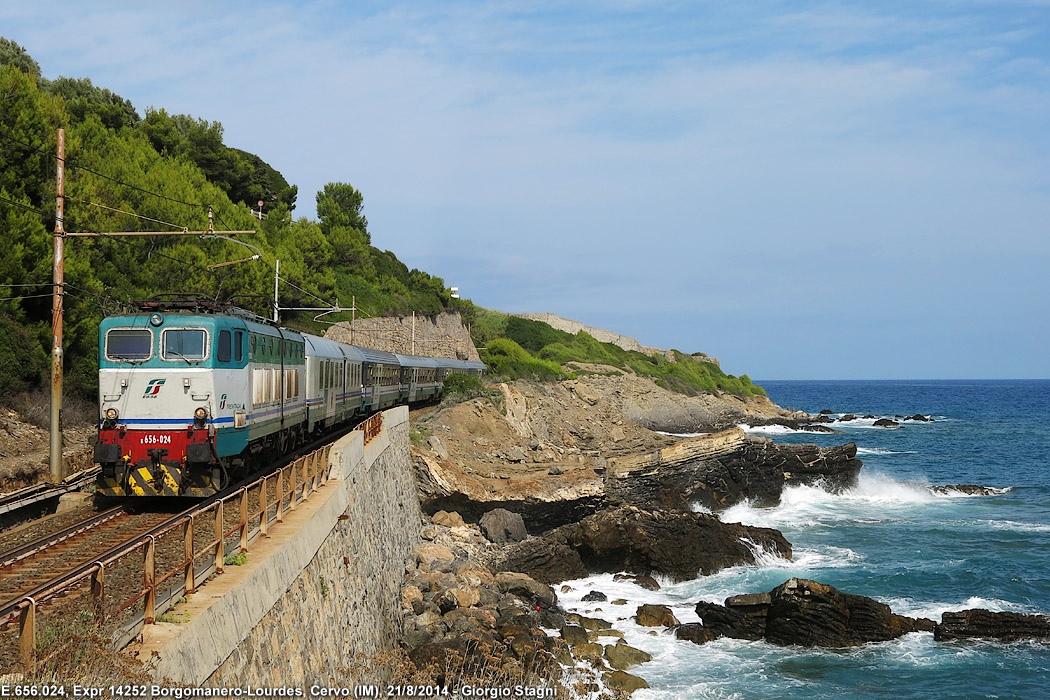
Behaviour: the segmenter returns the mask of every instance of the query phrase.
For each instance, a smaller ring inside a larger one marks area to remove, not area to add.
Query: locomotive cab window
[[[152,331],[144,329],[111,329],[106,336],[105,354],[107,359],[113,361],[143,361],[149,359],[152,354]]]
[[[183,360],[188,361],[200,361],[206,357],[207,339],[206,331],[202,329],[166,329],[162,335],[162,358],[169,361]]]
[[[229,362],[232,358],[232,340],[230,331],[226,330],[220,330],[217,345],[217,361],[222,362]]]

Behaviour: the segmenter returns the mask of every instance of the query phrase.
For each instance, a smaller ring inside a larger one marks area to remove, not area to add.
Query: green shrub
[[[16,321],[8,316],[0,316],[0,396],[11,396],[43,383],[48,364],[47,357],[37,340]]]
[[[566,376],[558,363],[534,357],[514,341],[507,338],[499,338],[489,343],[481,357],[493,374],[510,379],[526,378],[542,381],[554,381],[562,379]]]
[[[451,373],[444,378],[443,385],[445,394],[458,393],[466,394],[479,392],[484,389],[484,381],[478,376],[461,373]]]

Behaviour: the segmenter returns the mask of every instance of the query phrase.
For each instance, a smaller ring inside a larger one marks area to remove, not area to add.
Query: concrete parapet
[[[261,686],[306,687],[316,684],[344,687],[375,680],[355,669],[355,658],[393,649],[400,635],[400,584],[413,547],[418,543],[422,520],[409,454],[408,409],[401,407],[385,412],[382,432],[366,446],[357,430],[334,443],[330,456],[334,468],[329,482],[250,547],[245,565],[231,566],[177,608],[189,616],[188,624],[160,623],[148,626],[136,651],[152,665],[154,677],[183,684],[234,687]]]

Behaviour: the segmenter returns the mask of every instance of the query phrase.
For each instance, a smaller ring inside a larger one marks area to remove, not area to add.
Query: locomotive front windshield
[[[152,353],[152,331],[140,329],[113,329],[108,332],[106,338],[106,359],[117,361],[142,361],[148,359]]]
[[[165,360],[180,360],[192,361],[203,360],[206,355],[206,332],[202,329],[170,329],[164,331],[162,338],[163,347],[162,355]]]

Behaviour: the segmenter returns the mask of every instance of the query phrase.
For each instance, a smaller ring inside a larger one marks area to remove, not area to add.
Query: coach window
[[[234,360],[237,362],[243,362],[243,331],[234,331]]]
[[[217,362],[230,362],[232,358],[232,339],[231,332],[227,330],[220,330],[217,345]]]
[[[183,360],[188,361],[200,361],[206,357],[207,337],[205,330],[201,329],[168,329],[163,332],[162,339],[162,358],[169,361]]]
[[[145,329],[111,329],[106,336],[105,355],[108,360],[115,361],[143,361],[149,359],[152,354],[152,331]]]

